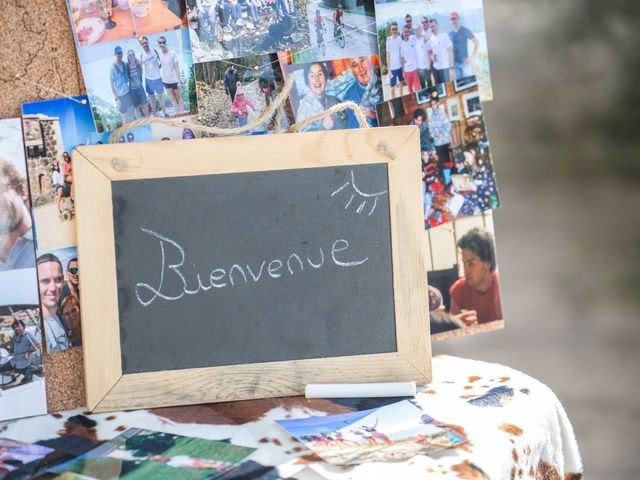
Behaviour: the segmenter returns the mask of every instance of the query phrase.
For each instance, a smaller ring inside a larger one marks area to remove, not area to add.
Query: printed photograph
[[[227,61],[206,62],[195,65],[199,117],[203,123],[209,126],[225,128],[234,128],[244,126],[256,119],[267,109],[280,93],[284,83],[277,55],[273,54],[238,58]],[[256,132],[272,130],[276,127],[273,117],[270,123],[255,128]],[[285,116],[281,119],[280,127],[285,128],[290,127],[291,119]]]
[[[103,42],[134,38],[139,36],[171,31],[180,28],[185,14],[184,2],[180,0],[67,0],[67,6],[71,17],[73,30],[78,46],[85,46]]]
[[[457,220],[451,223],[433,228],[427,232],[430,256],[428,279],[428,294],[432,342],[474,333],[500,329],[504,327],[504,320],[501,300],[494,231],[491,211],[484,214]]]
[[[152,131],[152,125],[144,125],[126,131],[126,132],[119,136],[116,143],[129,143],[153,141],[154,137]],[[89,137],[91,145],[109,144],[113,132],[110,131],[101,133],[93,132]]]
[[[38,253],[52,249],[75,245],[75,226],[73,220],[75,216],[73,177],[71,158],[72,150],[77,146],[91,143],[90,138],[95,129],[90,107],[86,97],[73,97],[62,99],[22,104],[23,124],[33,215],[37,240]]]
[[[425,228],[431,228],[461,217],[476,215],[488,210],[498,208],[500,204],[488,139],[477,85],[472,82],[468,82],[469,87],[457,91],[453,81],[443,85],[446,94],[443,98],[441,88],[433,87],[379,104],[376,109],[380,126],[415,125],[420,131]]]
[[[9,419],[43,414],[47,413],[45,386],[42,359],[42,336],[38,306],[34,304],[18,304],[14,303],[0,306],[0,422]],[[1,466],[7,452],[0,442],[0,464]]]
[[[384,98],[388,100],[431,86],[476,75],[482,101],[489,101],[493,98],[490,75],[487,40],[482,0],[431,0],[427,2],[416,0],[400,0],[385,2],[377,2],[375,6]]]
[[[194,113],[197,109],[195,83],[188,29],[182,28],[177,30],[108,42],[101,43],[79,48],[78,53],[97,132],[111,131],[133,120],[151,116],[172,117]]]
[[[27,181],[25,157],[22,142],[22,132],[20,119],[5,119],[0,121],[0,279],[5,272],[22,269],[33,268],[35,264],[34,242]]]
[[[374,409],[350,413],[298,419],[275,421],[293,436],[328,463],[336,465],[350,465],[376,461],[383,462],[394,461],[412,457],[418,454],[428,454],[465,443],[467,439],[459,433],[443,426],[410,401],[405,400],[393,404]]]
[[[154,141],[185,140],[197,138],[201,138],[202,136],[201,132],[187,125],[186,124],[202,124],[195,115],[188,117],[182,117],[180,120],[185,123],[183,128],[160,124],[155,124],[151,125],[151,136]]]
[[[293,63],[307,63],[313,61],[323,61],[356,56],[370,56],[378,53],[375,17],[372,2],[365,2],[361,0],[315,0],[307,2],[307,17],[310,34],[311,44],[310,48],[292,52]]]
[[[277,51],[306,49],[310,47],[309,28],[307,22],[307,8],[305,0],[186,0],[187,13],[194,63],[205,62],[272,53]]]
[[[291,58],[289,54],[280,55],[287,76],[291,75],[295,76],[295,85],[291,95],[291,102],[296,121],[300,122],[345,101],[352,101],[360,106],[367,119],[368,124],[373,127],[378,126],[376,115],[376,104],[382,101],[382,92],[380,80],[379,59],[377,55],[355,57],[323,62],[314,62],[303,64],[290,64]],[[337,112],[320,120],[315,121],[304,127],[302,131],[334,130],[359,128],[360,124],[354,112],[349,109]]]
[[[210,480],[218,477],[246,459],[256,449],[235,446],[230,443],[182,436],[134,428],[126,431],[114,439],[87,453],[67,462],[50,469],[51,473],[75,472],[98,480],[125,479],[129,480],[153,478],[187,478],[191,480]]]
[[[26,464],[42,458],[55,450],[52,448],[18,441],[9,439],[0,439],[0,478],[3,478],[13,471]]]
[[[44,253],[38,256],[36,263],[40,302],[42,310],[43,324],[45,344],[47,353],[53,353],[73,347],[82,345],[81,328],[79,266],[76,247],[69,247]]]

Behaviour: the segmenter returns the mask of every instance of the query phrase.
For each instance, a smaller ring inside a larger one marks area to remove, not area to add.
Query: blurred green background
[[[502,363],[529,374],[551,387],[562,402],[574,426],[585,466],[585,477],[591,480],[640,479],[640,386],[640,188],[640,154],[636,121],[640,108],[640,2],[636,0],[484,0],[495,101],[484,105],[503,207],[494,213],[506,330],[433,345],[434,354],[447,354]]]

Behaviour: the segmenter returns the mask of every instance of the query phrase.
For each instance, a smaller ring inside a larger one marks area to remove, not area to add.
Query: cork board
[[[3,0],[0,4],[0,45],[12,55],[3,55],[0,59],[0,79],[6,90],[12,94],[0,97],[0,118],[20,117],[22,103],[84,94],[84,86],[69,21],[65,0]],[[47,404],[50,412],[80,407],[85,404],[83,361],[81,347],[44,356],[44,363],[47,393]]]
[[[0,4],[0,44],[5,52],[11,52],[11,55],[2,55],[0,59],[0,78],[5,90],[12,94],[0,97],[0,118],[20,117],[22,103],[84,94],[84,86],[69,21],[65,0],[3,0]]]

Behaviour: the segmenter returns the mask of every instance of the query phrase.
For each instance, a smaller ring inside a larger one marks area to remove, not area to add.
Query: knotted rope
[[[114,131],[109,138],[109,143],[116,143],[119,138],[129,130],[140,126],[154,124],[162,124],[179,128],[188,128],[192,130],[220,136],[239,135],[247,132],[270,121],[275,113],[276,132],[284,131],[279,127],[287,99],[295,83],[295,79],[292,74],[285,83],[281,92],[276,98],[261,114],[246,125],[240,127],[230,128],[213,127],[181,121],[177,119],[170,119],[150,117],[132,121],[125,124]],[[366,117],[359,105],[352,101],[348,101],[336,105],[324,111],[291,125],[285,132],[296,132],[313,123],[337,112],[350,109],[355,113],[361,128],[369,128]]]

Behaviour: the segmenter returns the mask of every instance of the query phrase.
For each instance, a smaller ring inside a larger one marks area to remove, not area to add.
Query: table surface
[[[416,396],[415,402],[432,417],[465,433],[469,441],[462,446],[429,456],[419,455],[407,461],[388,463],[377,462],[350,467],[337,467],[326,464],[287,434],[274,420],[348,412],[373,408],[400,400],[396,399],[355,399],[307,400],[302,397],[293,397],[97,414],[92,414],[81,409],[8,422],[0,425],[3,437],[30,442],[54,438],[63,449],[67,440],[70,450],[78,447],[78,441],[88,447],[112,438],[128,428],[137,427],[196,437],[229,441],[234,444],[260,449],[250,457],[256,474],[240,478],[270,480],[281,478],[312,479],[410,479],[414,478],[463,479],[582,479],[582,465],[572,427],[561,404],[553,392],[542,383],[522,373],[505,366],[448,356],[436,356],[433,360],[433,382]],[[94,421],[82,426],[66,420],[73,415],[83,415]]]

